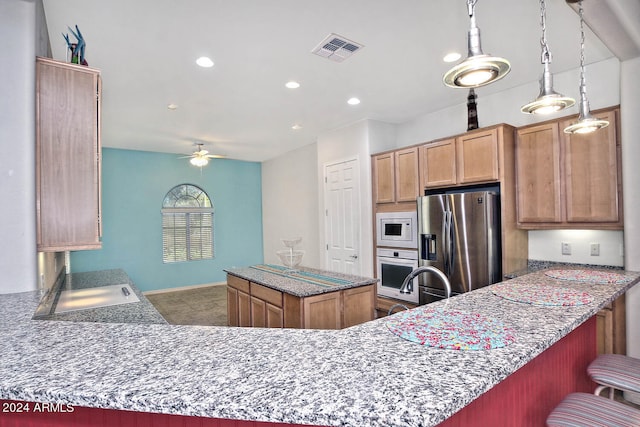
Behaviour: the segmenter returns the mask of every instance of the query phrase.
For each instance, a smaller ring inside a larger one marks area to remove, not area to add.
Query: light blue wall
[[[102,188],[103,226],[102,250],[71,252],[71,272],[79,272],[118,268],[124,269],[138,287],[144,291],[171,288],[190,285],[225,281],[224,268],[247,266],[263,262],[261,180],[261,163],[221,159],[213,159],[209,165],[201,170],[190,165],[186,159],[177,159],[178,155],[127,150],[103,148]],[[164,196],[172,187],[183,183],[194,184],[207,192],[215,209],[214,220],[215,259],[167,264],[162,263],[161,207]]]

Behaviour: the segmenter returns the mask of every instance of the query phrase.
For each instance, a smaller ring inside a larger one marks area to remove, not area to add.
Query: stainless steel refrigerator
[[[451,283],[452,296],[469,291],[501,281],[500,214],[498,193],[491,190],[441,194],[419,197],[417,203],[419,238],[419,266],[435,266],[446,274]],[[420,303],[425,304],[444,298],[444,287],[435,275],[429,272],[419,275]]]

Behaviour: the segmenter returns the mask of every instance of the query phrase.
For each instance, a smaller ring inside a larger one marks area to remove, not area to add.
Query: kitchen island
[[[276,265],[262,264],[244,268],[227,269],[227,305],[229,326],[276,327],[318,329],[341,329],[375,319],[376,279],[307,268],[292,270]]]
[[[0,295],[0,338],[5,345],[0,348],[0,398],[18,401],[59,403],[75,407],[74,413],[47,414],[62,424],[76,416],[98,420],[94,425],[116,425],[126,419],[149,425],[158,417],[169,418],[173,414],[217,419],[202,421],[205,426],[267,426],[269,422],[299,425],[347,426],[384,426],[543,425],[547,414],[567,393],[578,390],[587,391],[592,385],[586,375],[585,366],[595,355],[595,313],[640,281],[640,273],[619,271],[624,280],[602,284],[552,278],[541,271],[503,282],[524,294],[528,288],[534,295],[543,285],[589,295],[573,306],[539,305],[515,301],[494,293],[495,285],[432,304],[428,308],[474,313],[499,322],[510,331],[511,340],[499,348],[450,350],[424,345],[401,338],[390,331],[389,320],[426,308],[422,307],[341,330],[239,328],[72,322],[31,320],[40,295],[36,292]],[[0,421],[25,423],[36,418],[36,413],[12,413],[1,416]]]

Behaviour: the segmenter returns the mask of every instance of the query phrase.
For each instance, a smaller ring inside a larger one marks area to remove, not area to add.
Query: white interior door
[[[325,199],[326,263],[328,269],[332,271],[357,275],[361,275],[360,250],[360,196],[359,161],[355,159],[325,166]]]

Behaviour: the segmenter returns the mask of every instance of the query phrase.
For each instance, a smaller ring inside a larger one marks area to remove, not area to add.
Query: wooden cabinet
[[[343,291],[343,316],[342,323],[344,327],[348,327],[366,322],[370,320],[374,317],[373,308],[375,307],[376,295],[375,288],[372,286],[364,286]]]
[[[498,128],[488,128],[470,132],[457,137],[429,143],[420,147],[420,177],[421,185],[425,188],[443,187],[491,182],[500,180],[499,160],[500,160]]]
[[[420,166],[420,180],[422,188],[446,186],[454,185],[457,183],[456,160],[455,138],[429,143],[419,148]]]
[[[283,327],[284,323],[283,306],[283,297],[281,292],[254,283],[250,283],[251,305],[251,320],[250,325],[254,327]]]
[[[227,276],[227,310],[228,326],[251,326],[251,299],[249,294],[250,290],[249,282],[240,278],[233,276]]]
[[[101,83],[99,71],[86,67],[37,57],[36,65],[36,185],[37,251],[58,251],[96,249],[101,247],[100,202],[100,167],[101,163],[100,126],[100,103]]]
[[[608,353],[619,354],[626,354],[626,329],[625,296],[624,294],[597,313],[597,338],[598,354]]]
[[[379,154],[372,157],[372,164],[374,201],[376,203],[414,202],[420,193],[418,174],[418,150],[416,146],[411,148],[405,149]]]
[[[375,304],[375,285],[370,285],[320,294],[307,297],[299,297],[257,284],[233,275],[227,275],[227,294],[228,326],[234,326],[280,328],[340,329],[369,321],[375,318],[374,308]]]
[[[305,328],[318,329],[341,329],[341,296],[340,292],[331,292],[303,298],[303,304],[304,322]]]
[[[561,206],[560,143],[558,123],[549,123],[518,130],[516,155],[517,169],[517,186],[518,222],[561,222]]]
[[[470,132],[456,138],[456,154],[458,183],[465,184],[481,183],[495,181],[499,180],[499,162],[500,161],[498,131],[496,128],[491,128]]]
[[[610,124],[607,128],[588,134],[576,135],[564,134],[563,129],[577,119],[573,117],[525,127],[518,130],[516,154],[518,223],[521,228],[535,229],[552,228],[582,228],[623,229],[620,149],[617,136],[617,109],[593,113],[597,117],[609,120]]]

